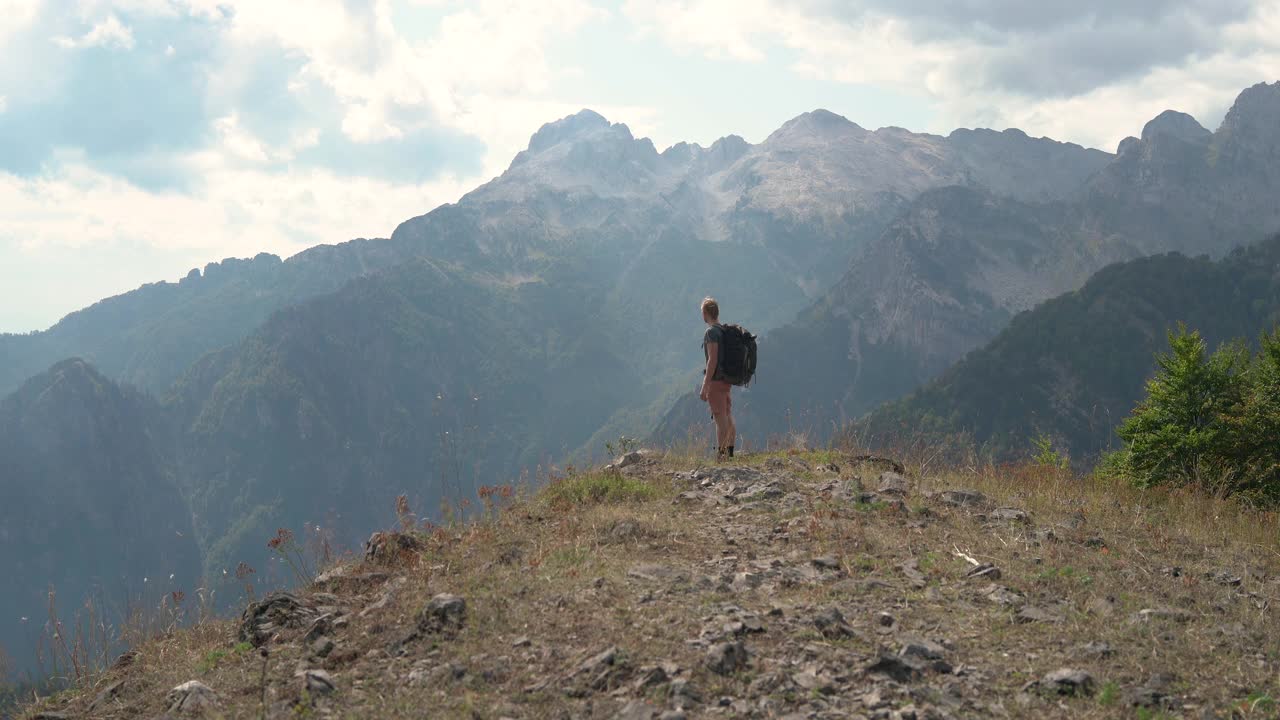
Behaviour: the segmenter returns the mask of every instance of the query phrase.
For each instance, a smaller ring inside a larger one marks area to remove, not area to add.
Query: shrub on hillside
[[[1231,453],[1240,475],[1236,491],[1255,504],[1280,504],[1280,329],[1261,337],[1259,352],[1254,356],[1246,374],[1242,402],[1238,412],[1228,417],[1228,436],[1231,442]]]
[[[573,475],[553,480],[544,491],[545,496],[551,505],[565,507],[606,503],[618,503],[649,500],[658,496],[659,489],[643,479],[626,476],[618,472],[610,471],[602,471]]]
[[[1272,504],[1280,500],[1280,388],[1280,333],[1263,336],[1259,353],[1253,354],[1240,342],[1228,344],[1210,354],[1200,333],[1181,327],[1169,333],[1169,352],[1157,356],[1157,373],[1146,384],[1146,396],[1116,431],[1126,446],[1104,460],[1104,470],[1123,476],[1142,488],[1160,485],[1193,486],[1224,495],[1235,495],[1252,504]]]

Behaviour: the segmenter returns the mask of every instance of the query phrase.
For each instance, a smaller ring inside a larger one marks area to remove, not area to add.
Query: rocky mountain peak
[[[767,139],[766,143],[782,138],[807,137],[827,137],[851,134],[863,134],[867,132],[864,128],[842,116],[824,109],[817,109],[802,114],[786,122]]]
[[[662,152],[661,156],[666,160],[681,163],[689,162],[703,152],[703,148],[695,143],[681,141],[671,146]]]
[[[1117,148],[1116,155],[1123,155],[1138,148],[1141,142],[1137,137],[1129,136],[1121,140]]]
[[[101,389],[112,384],[86,361],[76,356],[60,361],[45,372],[30,378],[17,393],[14,397],[26,399],[34,403],[58,402],[68,398],[86,399],[91,396],[102,395]]]
[[[1205,128],[1192,116],[1182,112],[1171,110],[1166,110],[1145,125],[1142,134],[1142,141],[1148,141],[1158,135],[1169,135],[1190,142],[1203,142],[1208,140],[1211,135],[1210,131]]]
[[[611,125],[608,120],[598,113],[589,109],[583,109],[577,113],[545,124],[531,137],[528,149],[531,152],[538,152],[563,142],[610,129],[616,129],[631,139],[630,129],[624,124]]]
[[[727,167],[735,162],[750,150],[751,146],[745,139],[736,135],[730,135],[717,139],[705,153],[708,165],[714,169],[721,169]]]
[[[663,171],[659,154],[649,138],[636,138],[624,123],[612,123],[594,111],[584,109],[578,113],[544,125],[531,137],[528,148],[517,154],[503,177],[468,194],[467,198],[503,196],[508,200],[521,198],[530,187],[589,188],[603,196],[645,187],[652,183],[654,175]],[[691,157],[701,150],[691,146],[676,151],[673,156],[686,153]]]
[[[1230,145],[1236,146],[1242,153],[1268,155],[1280,152],[1280,123],[1276,122],[1280,114],[1280,83],[1260,83],[1245,90],[1240,94],[1225,117],[1218,133]]]
[[[1239,121],[1247,117],[1258,118],[1262,117],[1269,118],[1274,126],[1275,115],[1280,114],[1280,81],[1273,83],[1262,82],[1244,90],[1237,97],[1224,121],[1224,125],[1234,121]]]

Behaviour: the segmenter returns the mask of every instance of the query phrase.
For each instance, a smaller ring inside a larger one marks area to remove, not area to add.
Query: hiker
[[[708,403],[717,428],[717,461],[733,458],[736,429],[731,413],[731,393],[732,383],[723,375],[725,329],[719,322],[719,309],[717,301],[707,296],[701,303],[703,321],[708,325],[702,342],[706,364],[703,381],[700,392],[700,399]]]

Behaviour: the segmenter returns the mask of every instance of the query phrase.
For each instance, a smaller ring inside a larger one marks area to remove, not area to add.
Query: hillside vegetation
[[[1264,718],[1276,715],[1280,648],[1271,611],[1280,595],[1280,545],[1277,518],[1186,492],[1140,491],[1037,466],[942,469],[920,461],[895,472],[894,463],[833,452],[784,452],[751,456],[713,467],[679,455],[636,453],[613,469],[572,472],[530,496],[519,488],[487,488],[475,502],[482,514],[469,524],[421,525],[403,505],[400,529],[372,537],[365,559],[339,562],[304,589],[260,599],[237,621],[211,621],[143,643],[98,679],[27,709],[22,717],[209,717],[676,718],[683,717],[1028,718]]]
[[[1107,450],[1120,448],[1114,430],[1143,396],[1144,383],[1156,370],[1155,356],[1167,347],[1167,333],[1182,323],[1201,334],[1210,349],[1236,339],[1251,341],[1280,323],[1280,235],[1216,261],[1170,253],[1107,267],[1082,287],[1017,316],[993,341],[971,354],[940,377],[901,400],[876,409],[858,431],[866,438],[894,438],[909,435],[937,438],[963,433],[998,457],[1025,457],[1035,437],[1046,436],[1075,459],[1090,463]]]

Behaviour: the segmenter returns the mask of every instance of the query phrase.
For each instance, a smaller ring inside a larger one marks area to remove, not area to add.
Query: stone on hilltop
[[[198,681],[192,680],[174,687],[167,695],[168,707],[168,712],[177,712],[200,713],[217,706],[219,700],[217,694],[208,686]]]
[[[987,501],[986,496],[978,491],[969,489],[954,489],[944,491],[938,495],[940,501],[945,504],[957,507],[966,507],[984,505]]]
[[[303,688],[309,693],[313,695],[319,695],[328,694],[334,692],[336,686],[332,677],[328,672],[322,669],[307,669],[296,674],[302,679]]]
[[[892,471],[881,472],[877,493],[889,495],[904,496],[910,493],[911,489],[911,485],[910,481],[900,474]]]
[[[464,599],[458,596],[446,593],[441,593],[433,597],[419,613],[417,623],[419,631],[426,633],[455,634],[463,628],[466,620],[466,603]]]
[[[711,671],[721,675],[728,675],[746,666],[749,656],[746,646],[742,641],[718,643],[709,649],[705,658],[706,665]]]
[[[1068,668],[1062,668],[1046,674],[1041,681],[1041,686],[1044,690],[1062,695],[1091,695],[1094,687],[1094,681],[1091,674],[1083,670]]]

